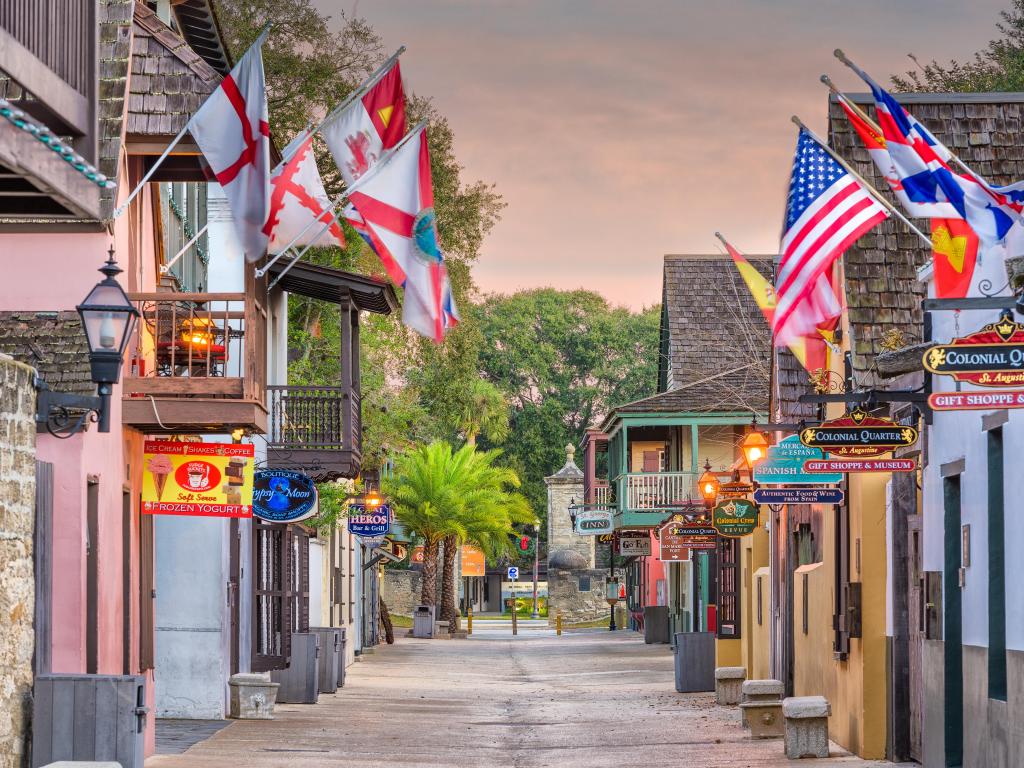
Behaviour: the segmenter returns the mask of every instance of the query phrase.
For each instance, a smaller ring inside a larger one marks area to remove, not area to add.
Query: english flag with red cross
[[[270,207],[270,173],[268,112],[261,47],[267,33],[265,30],[189,121],[189,131],[201,151],[211,178],[222,186],[230,206],[237,234],[247,259],[253,261],[264,256],[269,239],[264,230]]]
[[[313,148],[313,133],[305,129],[285,149],[282,154],[289,159],[273,170],[270,181],[271,187],[270,211],[263,231],[269,239],[268,252],[277,253],[290,244],[300,246],[316,243],[325,246],[345,247],[344,232],[337,221],[318,169]],[[316,220],[329,227],[323,232],[323,226],[311,225]]]
[[[320,130],[342,176],[349,187],[366,174],[382,157],[385,150],[393,148],[400,142],[406,131],[405,101],[399,62],[397,61],[357,99],[340,113],[330,119]]]
[[[403,323],[438,342],[442,341],[447,330],[457,324],[459,317],[451,293],[451,288],[438,237],[426,130],[422,126],[414,131],[348,196],[377,246],[378,252],[392,280],[404,288]]]

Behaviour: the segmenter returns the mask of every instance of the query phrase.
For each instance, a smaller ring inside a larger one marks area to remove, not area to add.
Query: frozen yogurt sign
[[[142,513],[147,514],[164,514],[217,517],[251,517],[253,498],[253,445],[192,442],[146,441],[144,447],[142,498]]]

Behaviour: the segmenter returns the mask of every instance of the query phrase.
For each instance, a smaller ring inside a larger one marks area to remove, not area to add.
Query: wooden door
[[[911,758],[919,762],[923,762],[922,747],[923,719],[923,686],[922,653],[925,630],[924,579],[922,569],[922,552],[923,546],[920,514],[907,517],[908,536],[907,555],[908,601],[908,626],[909,708],[909,753]]]
[[[229,527],[229,577],[227,585],[227,598],[229,614],[230,636],[230,670],[232,675],[240,672],[240,584],[241,574],[240,551],[241,529],[238,519],[231,519]]]

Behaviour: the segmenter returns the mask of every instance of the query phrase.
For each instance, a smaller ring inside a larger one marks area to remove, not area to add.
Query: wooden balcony
[[[343,387],[308,386],[269,386],[268,391],[269,429],[267,437],[267,463],[270,468],[300,470],[318,481],[354,476],[359,473],[361,462],[361,407],[359,391]]]
[[[147,434],[170,433],[228,433],[240,427],[259,433],[266,432],[266,311],[250,294],[157,292],[128,294],[141,313],[134,347],[130,347],[123,385],[122,422]]]
[[[617,495],[617,527],[653,527],[659,525],[673,511],[700,500],[697,484],[698,474],[690,472],[651,472],[647,473],[627,473],[619,476],[616,481]]]

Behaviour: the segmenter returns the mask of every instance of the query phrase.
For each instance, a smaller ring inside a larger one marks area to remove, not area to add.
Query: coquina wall
[[[23,764],[33,676],[34,627],[33,623],[35,592],[34,588],[33,547],[35,481],[35,394],[32,368],[4,357],[0,359],[0,768],[14,768]]]

